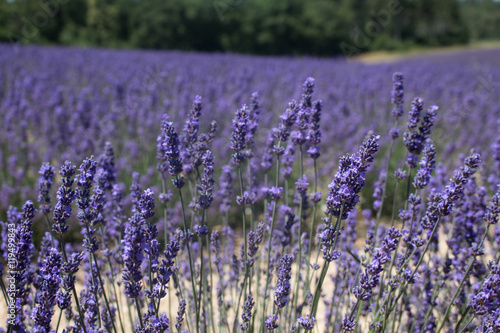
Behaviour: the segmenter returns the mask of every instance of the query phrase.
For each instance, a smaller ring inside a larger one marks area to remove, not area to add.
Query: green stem
[[[212,331],[215,333],[215,324],[214,320],[213,303],[213,273],[211,256],[210,245],[208,234],[207,233],[206,237],[206,241],[208,249],[208,262],[210,274],[210,295],[209,302],[211,317]],[[206,211],[204,211],[204,214],[206,214]]]
[[[198,238],[200,245],[200,280],[198,296],[199,295],[198,303],[198,307],[200,310],[198,313],[198,316],[197,321],[201,320],[200,319],[201,311],[202,307],[201,306],[202,298],[203,300],[203,309],[205,309],[205,314],[207,310],[207,304],[206,283],[206,279],[204,271],[204,263],[203,248],[204,248],[203,244],[203,240],[200,238]],[[203,318],[203,323],[205,331],[207,326],[206,323],[206,315],[204,315]],[[202,224],[203,226],[203,221]]]
[[[243,283],[243,287],[239,295],[237,304],[239,304],[235,310],[235,316],[233,328],[233,332],[235,333],[237,320],[238,320],[239,308],[243,294],[245,294],[246,299],[246,290],[248,279],[249,271],[248,267],[247,250],[247,246],[246,223],[246,206],[243,201],[243,211],[242,215],[243,221],[243,227],[244,249],[244,254],[242,259],[244,260],[244,265],[245,275]],[[238,173],[239,179],[240,191],[242,198],[244,194],[243,185],[243,181],[241,169],[241,163],[238,167]]]
[[[297,320],[298,311],[299,287],[300,275],[302,259],[302,227],[303,203],[302,198],[300,198],[299,211],[299,216],[298,239],[298,246],[299,248],[297,265],[296,280],[295,282],[296,286],[295,290],[294,301],[292,310],[294,313],[294,322],[298,321]],[[303,174],[303,159],[302,144],[299,148],[300,170],[300,179],[302,182]],[[301,193],[298,194],[302,195]]]
[[[270,264],[272,248],[272,239],[274,227],[274,223],[276,212],[277,202],[278,201],[274,200],[272,214],[270,229],[268,240],[267,255],[266,278],[266,282],[264,291],[263,304],[262,309],[263,307],[263,317],[264,319],[266,314],[267,296],[269,287],[270,277]],[[277,156],[276,163],[276,187],[278,187],[279,181],[279,169],[280,161],[279,156]],[[281,139],[280,139],[277,146],[279,150],[281,144]],[[261,332],[264,332],[264,325],[261,325]],[[267,207],[264,208],[267,209]]]
[[[462,323],[470,311],[470,306],[467,306],[464,313],[463,314],[461,318],[458,322],[455,328],[454,332],[457,333]],[[467,327],[470,322],[470,320],[467,325],[464,327]],[[474,315],[474,313],[472,317],[476,316]],[[463,330],[459,331],[462,332]],[[472,322],[472,319],[471,320]]]
[[[400,290],[396,299],[394,303],[386,313],[386,319],[388,317],[396,305],[398,301],[406,290],[408,286],[408,281],[412,280],[416,273],[428,249],[432,239],[438,227],[440,221],[440,217],[436,222],[428,239],[426,246],[417,263],[409,279],[405,283],[403,287]],[[386,299],[386,301],[391,299],[392,290]],[[405,265],[403,265],[398,272],[397,276],[402,270]],[[405,264],[409,262],[411,255],[410,254],[410,258],[409,257]],[[378,318],[378,314],[377,312],[376,318]],[[413,254],[416,249],[414,249]],[[385,305],[385,301],[383,305]]]
[[[60,312],[59,314],[57,323],[55,332],[57,333],[58,331],[58,330],[60,323],[62,315],[63,310],[61,309],[60,308]]]
[[[330,262],[326,261],[322,269],[319,281],[314,294],[312,307],[311,312],[311,316],[315,318],[318,305],[321,292],[322,285],[327,274],[328,269]],[[340,229],[341,220],[343,213],[344,207],[344,203],[342,203],[341,209],[336,221],[334,229],[335,238],[332,250],[333,251],[335,250],[337,242],[339,238],[338,234]],[[330,217],[330,227],[332,227],[331,216]]]
[[[137,298],[135,298],[136,307],[139,320],[140,324],[140,327],[143,328],[144,328],[142,317],[140,303],[139,304],[139,299]]]
[[[52,227],[50,223],[49,219],[47,215],[44,215],[45,217],[46,222],[48,227],[48,231],[51,236],[51,239],[52,247],[56,248],[55,241],[54,243],[54,238],[52,234]]]
[[[313,207],[312,220],[311,227],[309,235],[308,254],[307,262],[306,275],[306,286],[305,291],[308,291],[310,287],[310,276],[311,256],[312,246],[314,239],[315,224],[316,218],[317,203],[315,202]],[[317,164],[316,159],[313,160],[314,164],[314,193],[317,193],[317,181],[318,177],[317,170]]]
[[[475,316],[475,315],[474,313],[466,323],[463,328],[459,331],[459,333],[463,333],[467,328],[470,323],[474,320]],[[459,327],[460,322],[457,326],[458,329]]]
[[[75,286],[73,284],[72,290],[75,302],[77,306],[78,311],[81,325],[84,332],[85,333],[87,333],[86,328],[84,322],[84,317],[80,307]],[[60,234],[60,245],[62,250],[63,256],[65,263],[69,262],[68,261],[67,256],[65,249],[65,246],[62,234]]]
[[[175,284],[177,287],[180,297],[180,299],[186,299],[183,294],[181,284],[175,272],[173,272],[173,278],[174,282],[176,282]],[[187,327],[189,333],[191,331],[190,326],[191,319],[190,318],[189,311],[186,311],[185,315],[187,319],[185,320]]]
[[[4,280],[0,278],[0,287],[1,287],[4,298],[7,305],[11,302],[9,302],[10,299],[7,293],[6,294],[6,289],[5,285],[3,281]]]
[[[198,318],[199,312],[197,301],[197,296],[195,283],[194,278],[195,280],[195,272],[194,270],[192,256],[190,242],[187,240],[186,244],[188,252],[189,265],[190,269],[190,276],[193,293],[194,302],[195,306],[196,318]],[[183,215],[184,231],[187,236],[188,231],[188,227],[185,213],[185,209],[183,197],[181,188],[178,188],[179,195],[181,203],[182,211]],[[199,322],[200,321],[196,320],[196,332],[199,333]],[[178,175],[176,178],[177,182],[179,180]]]
[[[235,311],[236,311],[234,320],[233,325],[233,333],[236,333],[237,331],[237,325],[239,309],[241,304],[241,299],[245,288],[243,287],[240,291],[239,295],[238,300],[237,306]],[[247,282],[247,278],[248,276],[246,273],[244,278],[243,285],[244,286],[245,286]]]
[[[115,297],[117,308],[118,315],[122,333],[125,333],[121,313],[120,302],[121,304],[119,293],[117,293],[116,288],[113,279],[113,281],[110,281],[111,285],[112,285],[115,296]],[[111,273],[113,277],[113,273],[111,269]]]
[[[133,328],[135,327],[133,318],[132,317],[132,312],[130,303],[128,299],[126,299],[127,306],[128,310],[129,319],[131,327]]]
[[[426,327],[431,314],[433,309],[434,309],[434,305],[437,298],[441,289],[439,285],[438,284],[435,288],[431,297],[431,303],[429,306],[424,318],[424,325],[421,327]],[[412,324],[415,324],[415,320],[414,323]]]
[[[93,255],[94,260],[96,267],[99,283],[101,284],[103,296],[105,301],[109,316],[111,317],[112,315],[111,308],[110,308],[108,300],[103,282],[101,276],[98,264],[95,255]],[[114,321],[115,320],[111,320],[113,327],[114,332],[116,333],[116,327]]]
[[[381,201],[379,209],[377,212],[376,219],[375,233],[375,237],[377,237],[378,231],[379,226],[384,205],[388,179],[389,175],[390,163],[391,159],[394,149],[394,145],[395,139],[391,139],[390,147],[388,153],[386,168],[385,167],[386,178],[382,191],[382,196],[380,201]],[[396,118],[394,127],[397,127],[398,120]]]
[[[166,204],[163,205],[164,221],[164,234],[165,250],[168,243],[167,226],[167,208]],[[162,172],[162,189],[164,194],[166,194],[166,186],[165,177]]]
[[[463,284],[468,277],[468,275],[472,267],[476,260],[476,259],[475,255],[471,260],[461,281],[458,287],[453,296],[453,297],[446,310],[440,325],[439,326],[436,332],[437,333],[439,333],[442,329],[447,320],[449,313],[454,302],[456,298],[461,290]],[[480,243],[477,248],[481,248],[487,235],[489,230],[490,224],[488,224],[484,234]]]

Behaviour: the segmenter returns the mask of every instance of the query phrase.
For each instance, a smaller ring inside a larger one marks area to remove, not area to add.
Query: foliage
[[[404,47],[409,44],[431,46],[467,43],[470,34],[473,38],[491,38],[498,34],[498,8],[500,4],[491,0],[478,3],[470,1],[444,0],[440,1],[424,0],[319,0],[303,1],[297,0],[275,1],[253,0],[168,0],[104,0],[0,0],[0,40],[27,43],[43,43],[58,44],[209,51],[227,51],[240,53],[316,55],[327,56],[345,53],[340,44],[346,43],[357,49],[356,53],[380,49],[395,49]]]

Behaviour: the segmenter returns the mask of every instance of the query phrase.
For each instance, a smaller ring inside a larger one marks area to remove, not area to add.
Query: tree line
[[[279,55],[283,54],[328,56],[341,54],[350,55],[373,50],[391,50],[409,48],[416,46],[441,46],[466,43],[470,40],[498,38],[500,30],[500,2],[493,0],[310,0],[87,0],[0,0],[0,41],[21,44],[31,43],[94,46],[212,51]]]

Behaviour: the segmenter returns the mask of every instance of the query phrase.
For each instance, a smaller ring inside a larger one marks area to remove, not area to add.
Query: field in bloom
[[[500,208],[500,50],[487,50],[411,58],[392,63],[371,65],[330,59],[254,57],[241,55],[24,47],[15,51],[8,45],[0,45],[0,214],[1,332],[293,332],[500,332],[500,230],[498,223]]]

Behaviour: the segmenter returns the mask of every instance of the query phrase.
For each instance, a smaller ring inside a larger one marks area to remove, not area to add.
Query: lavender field
[[[500,226],[500,50],[482,50],[413,57],[394,62],[369,65],[340,59],[265,57],[239,55],[68,48],[26,46],[15,51],[8,44],[0,45],[0,182],[1,258],[0,332],[309,332],[500,332]]]

